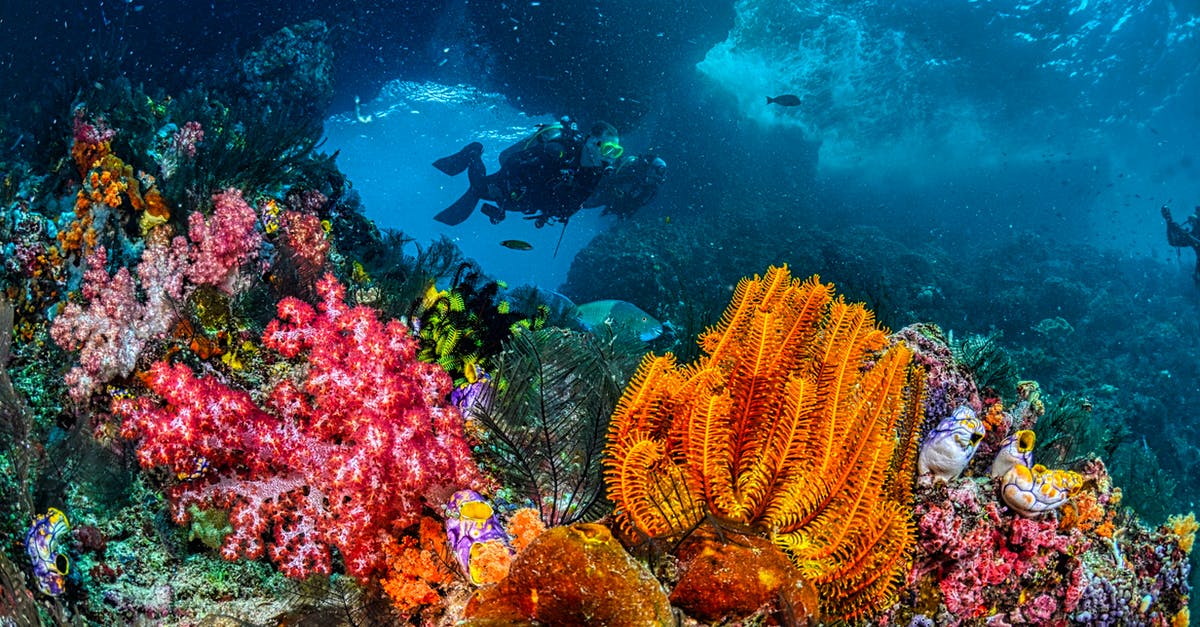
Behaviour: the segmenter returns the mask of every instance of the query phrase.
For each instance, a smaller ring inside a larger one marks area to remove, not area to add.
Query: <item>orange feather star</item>
[[[608,492],[624,528],[655,538],[682,534],[709,513],[719,521],[757,529],[788,553],[796,565],[822,592],[822,612],[831,617],[852,618],[891,603],[909,566],[915,541],[910,502],[921,417],[922,377],[912,365],[912,352],[902,344],[892,344],[869,310],[859,304],[848,304],[815,276],[805,281],[792,279],[786,267],[771,267],[765,276],[742,280],[721,320],[697,339],[706,355],[690,366],[678,367],[672,355],[646,357],[615,411],[609,430],[606,466]]]

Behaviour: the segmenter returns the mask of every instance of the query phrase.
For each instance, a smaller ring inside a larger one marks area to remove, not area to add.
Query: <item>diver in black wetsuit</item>
[[[1191,246],[1196,254],[1196,265],[1193,272],[1193,282],[1200,287],[1200,206],[1195,207],[1193,215],[1189,216],[1182,225],[1174,221],[1169,208],[1165,204],[1161,208],[1161,214],[1166,222],[1167,230],[1167,237],[1169,245],[1179,248]]]
[[[601,178],[623,151],[616,129],[607,123],[598,122],[585,136],[565,117],[560,123],[542,126],[531,136],[503,151],[500,158],[501,169],[487,176],[481,157],[484,148],[477,141],[469,144],[456,154],[437,161],[432,165],[452,177],[466,170],[470,181],[469,189],[452,205],[434,217],[439,221],[453,226],[465,221],[482,201],[483,212],[495,224],[500,222],[508,211],[520,212],[540,227],[556,221],[565,223],[595,190]]]

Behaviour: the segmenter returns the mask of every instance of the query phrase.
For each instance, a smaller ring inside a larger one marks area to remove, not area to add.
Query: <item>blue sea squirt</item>
[[[992,464],[990,475],[993,479],[1000,479],[1013,468],[1018,465],[1033,467],[1033,457],[1032,450],[1036,440],[1036,434],[1030,430],[1020,430],[1007,438],[1002,444]]]

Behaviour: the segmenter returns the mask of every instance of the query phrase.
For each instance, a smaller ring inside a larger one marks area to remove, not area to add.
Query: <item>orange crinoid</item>
[[[893,344],[864,305],[847,303],[815,276],[805,281],[792,279],[786,267],[771,267],[765,276],[742,280],[720,322],[698,338],[705,355],[691,365],[677,367],[673,355],[648,355],[627,387],[610,423],[605,471],[609,495],[625,528],[655,538],[683,533],[707,514],[720,522],[756,529],[788,553],[803,575],[819,586],[825,616],[851,618],[890,604],[909,566],[914,540],[910,503],[919,433],[923,376],[911,365],[912,353],[904,344]]]

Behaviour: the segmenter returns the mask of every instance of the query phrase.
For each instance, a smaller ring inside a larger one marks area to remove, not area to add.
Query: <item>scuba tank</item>
[[[502,168],[513,156],[540,144],[547,144],[559,140],[567,133],[577,133],[577,125],[567,116],[563,116],[558,122],[547,124],[539,124],[534,132],[529,136],[518,141],[501,152],[499,161]]]

